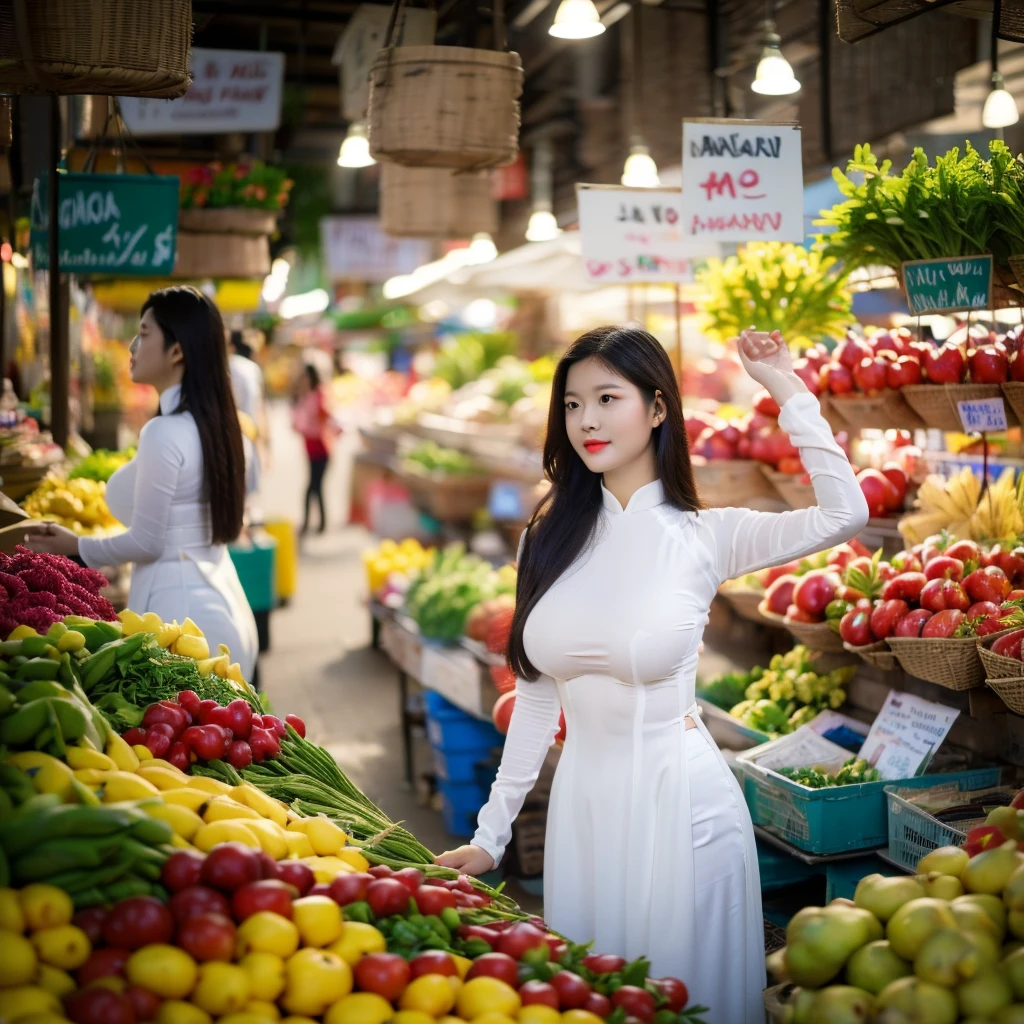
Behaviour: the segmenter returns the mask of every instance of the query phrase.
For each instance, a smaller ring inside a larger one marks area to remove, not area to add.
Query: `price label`
[[[944,740],[960,711],[909,694],[890,691],[883,707],[876,718],[859,755],[876,767],[884,780],[910,778],[924,773],[932,757]]]
[[[910,311],[915,315],[991,308],[993,261],[991,254],[948,259],[944,258],[904,262],[902,266],[905,290]]]
[[[1001,397],[986,399],[962,401],[957,403],[961,422],[966,433],[980,433],[1006,431],[1008,426],[1004,402]]]

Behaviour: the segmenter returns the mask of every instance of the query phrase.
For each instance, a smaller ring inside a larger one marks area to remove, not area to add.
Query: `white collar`
[[[181,399],[182,388],[180,384],[175,384],[170,386],[160,394],[159,403],[161,414],[166,415],[174,413],[177,409],[180,403]]]
[[[632,495],[624,510],[616,497],[602,484],[602,500],[604,509],[613,514],[626,514],[643,511],[657,507],[665,502],[664,486],[659,479],[641,487]]]

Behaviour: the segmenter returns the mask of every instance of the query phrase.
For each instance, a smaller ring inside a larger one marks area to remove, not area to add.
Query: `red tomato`
[[[393,878],[379,878],[367,886],[366,899],[376,917],[385,917],[404,913],[408,910],[408,906],[411,896],[409,888],[400,880]]]
[[[285,723],[291,726],[299,736],[304,738],[306,734],[306,727],[304,721],[299,717],[293,714],[285,715]]]
[[[162,1000],[149,990],[137,985],[129,985],[124,994],[132,1005],[135,1013],[136,1022],[147,1022],[156,1020]]]
[[[424,952],[412,959],[409,963],[412,979],[428,974],[434,974],[454,977],[458,975],[457,965],[449,953],[438,950]]]
[[[654,979],[650,982],[668,1001],[667,1008],[677,1014],[682,1012],[688,1001],[688,988],[680,979],[669,977]]]
[[[190,917],[208,913],[216,913],[230,918],[231,912],[230,904],[223,894],[207,886],[199,885],[185,888],[174,894],[170,899],[168,906],[175,920],[179,925]]]
[[[339,874],[333,879],[328,888],[328,895],[341,906],[345,906],[355,902],[365,901],[368,887],[375,880],[373,876],[368,873],[354,873],[352,874]]]
[[[179,926],[175,944],[184,950],[197,961],[221,961],[230,962],[234,959],[236,940],[236,928],[234,922],[223,914],[207,913],[188,918]]]
[[[260,861],[253,849],[237,842],[229,842],[215,846],[207,856],[203,865],[202,880],[205,884],[229,892],[233,892],[242,886],[260,879],[262,871]]]
[[[562,1010],[582,1009],[592,991],[590,985],[578,975],[572,972],[563,970],[553,976],[551,983],[558,993]]]
[[[582,1008],[600,1017],[607,1018],[612,1012],[612,1006],[610,1001],[606,996],[593,991]]]
[[[377,878],[391,878],[394,874],[394,870],[385,865],[377,865],[368,869],[367,873]]]
[[[161,874],[161,880],[165,887],[173,893],[190,886],[194,886],[199,884],[205,859],[205,855],[197,851],[179,850],[171,854],[164,863]]]
[[[492,949],[496,948],[500,938],[500,932],[492,927],[475,925],[461,926],[458,930],[459,936],[464,939],[477,938],[487,943]]]
[[[179,692],[176,697],[177,703],[183,707],[190,715],[194,720],[199,716],[201,704],[202,703],[197,693],[191,690],[185,690]]]
[[[388,953],[372,953],[363,956],[354,967],[353,972],[356,986],[359,990],[377,994],[391,1002],[396,1002],[412,978],[410,965],[400,955]]]
[[[547,1005],[559,1011],[560,1002],[557,990],[550,984],[539,981],[528,981],[519,990],[522,1006],[535,1005]]]
[[[125,996],[103,987],[93,987],[70,993],[65,1002],[65,1008],[69,1018],[77,1024],[136,1024],[135,1012],[132,1002]]]
[[[414,896],[420,914],[427,916],[432,915],[440,916],[441,912],[447,908],[454,908],[456,904],[456,894],[442,887],[424,885],[417,889]]]
[[[174,930],[174,918],[169,908],[154,897],[140,896],[124,900],[111,911],[104,923],[103,934],[108,945],[133,950],[148,945],[170,943]]]
[[[526,952],[536,949],[547,949],[546,932],[539,929],[528,923],[517,923],[502,933],[497,946],[498,951],[506,954],[517,960],[521,960]]]
[[[284,882],[274,879],[262,879],[243,886],[235,891],[232,897],[232,910],[235,920],[241,922],[260,911],[269,911],[289,919],[293,916],[292,906],[295,890]]]
[[[102,927],[108,911],[100,906],[78,911],[74,916],[72,923],[84,931],[93,947],[97,946],[102,940]]]
[[[401,882],[408,889],[410,894],[414,895],[422,885],[425,877],[423,873],[419,869],[408,867],[410,868],[403,868],[396,872],[393,877]]]
[[[83,988],[98,978],[115,975],[123,976],[125,965],[131,954],[130,950],[112,947],[107,947],[99,949],[94,949],[85,964],[77,970],[76,977],[79,987]]]
[[[511,957],[501,952],[495,952],[482,955],[474,960],[466,976],[467,981],[477,977],[491,977],[499,979],[514,988],[518,985],[518,976],[519,964]]]
[[[611,995],[612,1005],[617,1008],[622,1007],[628,1015],[635,1017],[642,1021],[648,1022],[652,1020],[656,1009],[656,1002],[654,996],[645,989],[634,986],[623,986]]]
[[[277,863],[276,867],[278,879],[294,887],[302,897],[306,895],[315,883],[315,877],[308,865],[296,860],[288,860]]]

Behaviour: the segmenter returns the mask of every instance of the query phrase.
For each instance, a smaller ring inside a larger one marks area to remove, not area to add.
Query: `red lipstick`
[[[586,440],[583,445],[588,452],[595,453],[604,449],[611,442],[598,440]]]

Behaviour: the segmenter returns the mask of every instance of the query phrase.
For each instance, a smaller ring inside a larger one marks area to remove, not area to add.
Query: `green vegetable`
[[[812,767],[804,767],[796,768],[788,767],[780,769],[779,773],[799,784],[811,788],[824,788],[855,784],[860,784],[878,781],[881,777],[879,772],[864,759],[849,758],[834,776],[828,773]]]
[[[69,479],[83,478],[103,482],[107,482],[114,473],[134,457],[136,449],[130,448],[123,451],[112,451],[104,449],[97,449],[81,460],[68,474]]]
[[[430,440],[425,440],[406,452],[403,460],[422,470],[457,475],[469,475],[479,471],[473,459],[460,450],[442,447]]]

